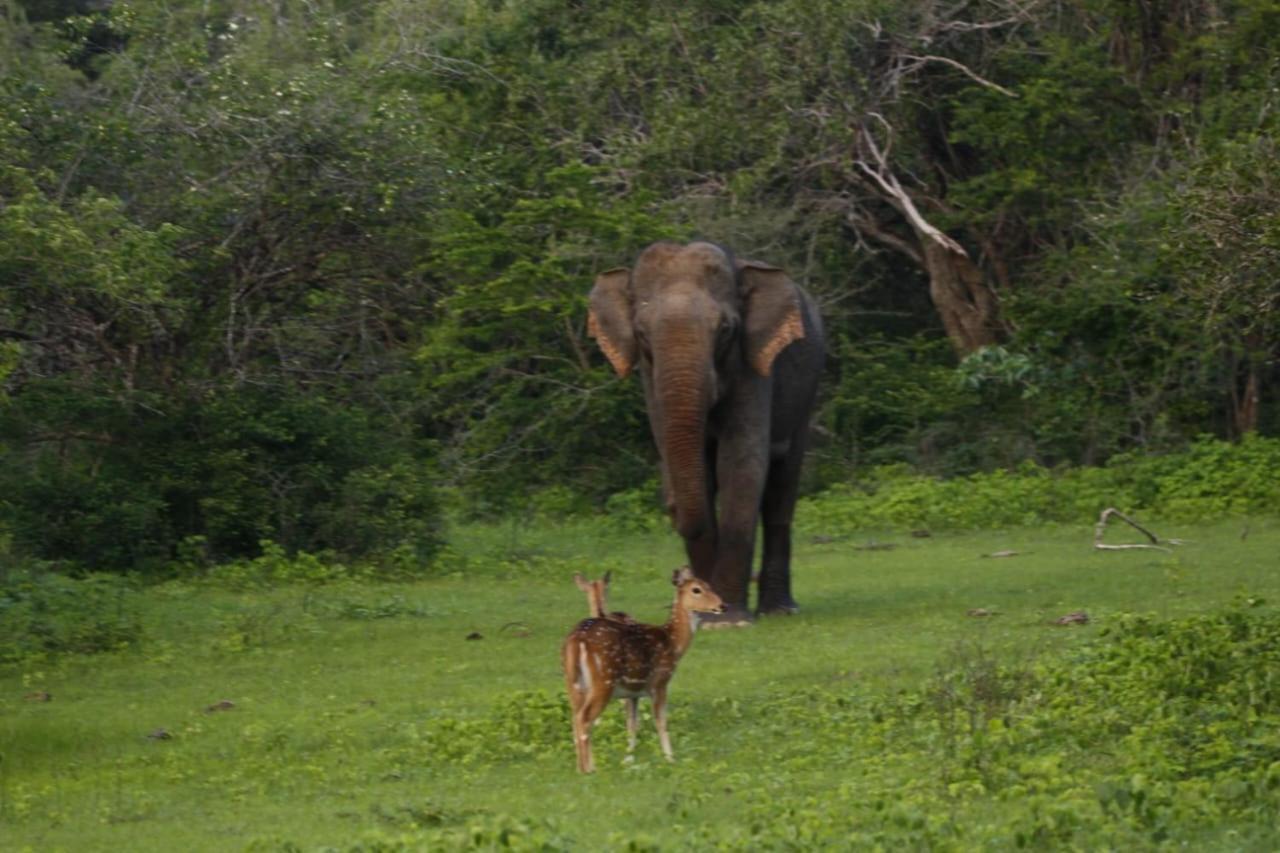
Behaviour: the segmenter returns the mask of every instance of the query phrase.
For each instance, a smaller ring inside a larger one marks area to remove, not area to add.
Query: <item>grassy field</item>
[[[1072,708],[1112,689],[1117,705],[1148,700],[1081,675],[1121,665],[1098,652],[1135,612],[1172,625],[1248,602],[1269,619],[1280,596],[1280,520],[1258,519],[1189,527],[1157,526],[1161,533],[1191,540],[1172,552],[1091,550],[1092,528],[1023,529],[919,538],[892,533],[797,545],[797,617],[768,619],[747,630],[700,633],[672,686],[671,727],[677,763],[664,763],[647,714],[635,763],[625,764],[621,707],[610,708],[597,730],[597,774],[576,774],[558,659],[559,641],[586,608],[570,574],[614,571],[613,605],[651,622],[663,620],[681,548],[672,533],[613,535],[596,527],[462,529],[446,575],[409,584],[332,583],[240,592],[216,585],[172,583],[138,592],[144,638],[122,652],[38,661],[0,670],[0,847],[13,850],[375,850],[475,848],[562,849],[808,848],[819,845],[976,849],[1070,846],[1144,848],[1276,849],[1280,836],[1268,817],[1280,791],[1280,743],[1271,682],[1248,686],[1259,699],[1245,720],[1230,713],[1189,727],[1217,733],[1218,744],[1192,744],[1178,766],[1164,764],[1186,720],[1161,727],[1118,717],[1103,740],[1086,740]],[[1091,617],[1085,626],[1057,627],[1053,619],[1081,609]],[[1188,715],[1213,707],[1214,692],[1186,705]],[[1099,701],[1088,721],[1108,716],[1108,701]],[[1126,673],[1114,685],[1146,684]],[[1222,767],[1199,756],[1223,753]]]

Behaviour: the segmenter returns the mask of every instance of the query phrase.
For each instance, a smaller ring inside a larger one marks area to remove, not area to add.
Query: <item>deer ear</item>
[[[578,588],[584,592],[589,590],[590,584],[586,578],[581,573],[575,572],[573,576],[574,581]]]
[[[602,582],[607,586],[611,580],[611,570],[606,571],[602,578]]]
[[[629,270],[625,268],[614,268],[598,275],[589,297],[588,334],[595,339],[617,374],[625,378],[630,372],[636,359],[636,350],[631,318],[631,300],[628,292]]]
[[[741,289],[744,301],[744,336],[748,361],[761,376],[769,376],[775,357],[789,344],[806,336],[800,309],[800,296],[798,288],[781,269],[758,261],[744,260],[738,262],[741,278]]]
[[[678,586],[687,581],[694,579],[694,576],[689,566],[684,566],[673,572],[672,581],[673,585]]]

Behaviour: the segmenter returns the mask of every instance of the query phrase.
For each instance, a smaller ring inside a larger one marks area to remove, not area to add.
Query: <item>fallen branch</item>
[[[1095,527],[1094,548],[1098,550],[1119,550],[1142,549],[1158,550],[1167,553],[1171,553],[1171,549],[1163,546],[1159,537],[1116,508],[1110,507],[1103,510]],[[1150,544],[1143,543],[1127,544],[1107,544],[1102,541],[1108,521],[1113,515],[1118,517],[1143,534],[1150,540]],[[1183,540],[1175,539],[1167,539],[1162,541],[1169,545],[1179,545],[1184,544]]]

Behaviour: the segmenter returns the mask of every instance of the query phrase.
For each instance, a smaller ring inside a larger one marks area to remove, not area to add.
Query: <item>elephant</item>
[[[659,451],[665,507],[683,541],[694,574],[711,584],[727,605],[725,614],[703,617],[704,623],[751,624],[748,596],[757,525],[763,525],[763,548],[757,600],[757,614],[796,613],[790,578],[791,530],[803,458],[825,355],[822,322],[815,302],[779,268],[758,261],[737,259],[726,249],[710,242],[658,242],[642,250],[632,269],[616,268],[598,274],[589,297],[588,330],[619,377],[639,368],[652,435]]]

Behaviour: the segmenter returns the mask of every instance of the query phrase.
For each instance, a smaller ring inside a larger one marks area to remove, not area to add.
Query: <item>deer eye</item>
[[[696,586],[692,588],[692,592],[696,594],[701,594],[702,592],[702,588]]]

